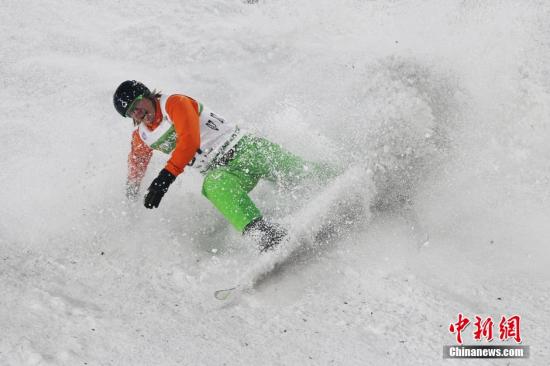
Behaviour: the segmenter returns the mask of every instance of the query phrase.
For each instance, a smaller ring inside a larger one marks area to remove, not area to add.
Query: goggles
[[[145,98],[143,97],[145,96],[141,95],[137,97],[136,97],[127,110],[125,116],[127,117],[131,117],[132,113],[135,111],[137,103],[143,99]]]

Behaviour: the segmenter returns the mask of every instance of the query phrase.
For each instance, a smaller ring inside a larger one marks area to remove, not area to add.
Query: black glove
[[[169,186],[173,183],[176,177],[168,171],[166,169],[162,169],[159,174],[158,177],[153,180],[152,184],[148,187],[148,192],[145,196],[144,203],[145,207],[150,209],[153,208],[157,208],[162,198],[167,191]]]

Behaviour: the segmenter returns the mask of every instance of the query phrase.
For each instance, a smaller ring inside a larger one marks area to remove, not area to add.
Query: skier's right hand
[[[130,182],[127,182],[126,187],[126,197],[129,202],[136,202],[138,198],[139,188],[139,184],[134,183]]]

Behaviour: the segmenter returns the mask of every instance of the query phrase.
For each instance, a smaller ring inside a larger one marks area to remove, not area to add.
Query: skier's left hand
[[[144,200],[144,206],[150,209],[158,207],[162,198],[167,191],[169,186],[172,184],[176,177],[168,171],[166,169],[162,169],[157,178],[155,178],[149,188]]]

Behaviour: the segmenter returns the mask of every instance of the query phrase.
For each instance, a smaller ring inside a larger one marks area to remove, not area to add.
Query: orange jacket
[[[185,166],[192,160],[200,146],[199,106],[197,102],[191,98],[183,95],[171,95],[166,102],[166,112],[173,123],[177,136],[175,149],[172,151],[171,156],[164,168],[175,176],[177,176],[183,172]],[[152,155],[153,150],[142,140],[137,129],[132,132],[131,150],[128,159],[128,183],[139,185],[144,176]],[[163,118],[159,101],[157,99],[155,121],[153,124],[153,129],[159,125]]]

